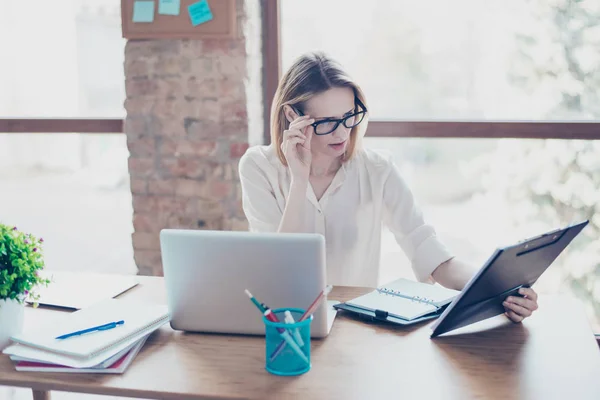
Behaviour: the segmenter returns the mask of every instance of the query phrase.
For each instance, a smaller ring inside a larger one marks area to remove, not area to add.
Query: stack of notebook
[[[123,373],[134,359],[150,334],[169,321],[167,306],[141,304],[115,299],[111,299],[73,313],[60,315],[49,324],[37,327],[12,337],[14,344],[4,349],[3,353],[9,355],[12,360],[16,362],[15,368],[20,371],[37,371],[83,373]],[[74,335],[59,339],[70,334],[89,330],[89,332]],[[110,329],[89,329],[105,326]]]

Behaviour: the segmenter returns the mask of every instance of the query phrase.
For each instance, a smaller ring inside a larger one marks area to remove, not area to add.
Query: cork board
[[[213,19],[197,26],[192,25],[188,11],[188,6],[199,0],[181,0],[180,11],[179,15],[164,15],[158,13],[158,0],[154,0],[154,22],[140,23],[134,23],[132,19],[135,0],[121,0],[122,31],[123,38],[132,39],[189,39],[216,38],[235,38],[237,33],[236,25],[237,21],[235,0],[209,0],[209,6],[212,13]]]

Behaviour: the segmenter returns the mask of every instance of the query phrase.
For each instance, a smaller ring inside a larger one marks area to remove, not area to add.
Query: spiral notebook
[[[407,324],[439,316],[443,308],[450,303],[461,292],[440,286],[408,280],[401,278],[364,295],[338,305],[334,307],[340,309],[402,324]]]

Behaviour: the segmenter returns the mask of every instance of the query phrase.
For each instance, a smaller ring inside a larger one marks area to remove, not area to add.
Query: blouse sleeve
[[[384,222],[394,234],[397,241],[409,259],[417,279],[422,282],[431,281],[431,274],[440,264],[454,257],[437,236],[434,228],[425,222],[421,211],[415,201],[412,193],[400,173],[396,165],[390,161],[390,172],[385,181],[383,197],[384,202],[383,213]]]
[[[249,151],[240,159],[239,166],[239,171],[242,193],[242,204],[244,213],[249,223],[249,227],[250,231],[259,232],[277,232],[282,216],[282,212],[277,203],[272,187],[267,178],[266,174],[252,157],[252,153]]]

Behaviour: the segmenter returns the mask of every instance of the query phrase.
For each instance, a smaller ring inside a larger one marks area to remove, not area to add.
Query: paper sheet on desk
[[[74,309],[83,309],[105,300],[115,297],[138,285],[138,278],[135,276],[113,274],[93,273],[87,273],[59,271],[43,271],[39,274],[45,278],[50,279],[51,283],[46,287],[42,286],[36,291],[40,298],[36,301],[41,305],[46,305]],[[34,303],[33,299],[29,298],[27,303]]]

